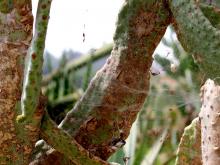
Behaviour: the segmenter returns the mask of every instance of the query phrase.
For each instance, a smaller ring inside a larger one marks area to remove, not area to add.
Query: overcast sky
[[[53,0],[52,5],[47,36],[46,43],[46,50],[47,50],[57,57],[59,57],[64,49],[72,49],[84,53],[88,52],[92,48],[97,48],[101,47],[104,43],[108,43],[112,42],[113,35],[115,30],[115,24],[117,19],[117,15],[122,5],[124,0]],[[35,13],[38,0],[32,0],[33,10],[34,15]],[[83,42],[83,33],[85,33],[85,42]]]

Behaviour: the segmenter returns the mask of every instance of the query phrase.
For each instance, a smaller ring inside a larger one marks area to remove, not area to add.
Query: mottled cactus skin
[[[130,0],[125,3],[118,16],[117,28],[114,37],[114,47],[109,58],[103,68],[98,71],[90,83],[89,86],[84,95],[76,105],[67,115],[59,126],[59,128],[63,129],[73,137],[84,147],[89,150],[95,155],[100,157],[105,161],[115,150],[112,148],[111,143],[112,139],[120,137],[124,140],[129,135],[130,128],[143,104],[147,95],[150,75],[149,70],[152,63],[152,55],[157,45],[163,36],[166,29],[171,21],[171,16],[164,0],[152,0],[148,1],[144,0]]]
[[[163,35],[167,27],[172,21],[169,9],[167,5],[168,0],[127,0],[118,17],[117,29],[114,38],[114,47],[110,57],[105,65],[96,75],[90,84],[85,94],[75,107],[59,126],[66,131],[82,145],[91,152],[103,159],[107,159],[114,151],[110,145],[113,138],[121,136],[124,139],[128,136],[131,126],[147,95],[149,83],[149,71],[152,61],[152,55],[156,47]],[[219,39],[220,35],[218,28],[218,21],[214,21],[213,17],[208,17],[200,8],[199,0],[170,0],[169,4],[176,22],[176,28],[181,42],[188,51],[194,54],[195,59],[206,76],[212,78],[218,76],[220,57]],[[43,53],[51,0],[40,0],[38,10],[36,21],[36,31],[29,49],[25,66],[25,74],[21,104],[22,115],[17,116],[17,127],[20,132],[19,137],[22,140],[32,137],[31,131],[35,133],[38,127],[32,127],[40,124],[41,118],[35,118],[34,115],[39,103],[42,65],[43,61]],[[48,133],[45,137],[52,146],[58,146],[59,151],[71,155],[68,146],[70,137],[65,134],[61,133],[56,129],[57,132],[43,124],[43,128]],[[0,2],[0,12],[7,13],[13,10],[12,0],[4,0]],[[21,0],[13,4],[18,6],[28,0]],[[48,136],[51,130],[51,135],[56,135],[56,140]],[[193,133],[192,129],[188,129],[190,138]],[[30,154],[32,148],[30,146],[26,154]],[[219,152],[219,149],[215,145],[213,149]],[[61,146],[63,140],[66,147]],[[52,140],[56,141],[53,144]],[[30,131],[24,132],[29,129]],[[144,90],[145,92],[139,92]],[[53,127],[53,125],[48,126]]]
[[[33,115],[37,107],[38,106],[40,93],[42,76],[43,56],[44,49],[45,45],[45,40],[47,29],[51,0],[40,0],[38,6],[35,28],[35,33],[33,38],[31,44],[30,48],[29,48],[25,64],[25,68],[23,88],[22,96],[21,101],[21,106],[22,114],[16,117],[18,122],[31,121],[33,120]]]
[[[7,13],[11,12],[14,7],[14,5],[13,0],[1,0],[0,3],[1,8],[0,6],[0,12],[7,14]]]
[[[65,155],[66,158],[68,158],[67,164],[72,165],[72,164],[81,165],[85,164],[86,165],[110,165],[109,163],[89,153],[89,151],[85,149],[67,134],[62,130],[57,128],[57,127],[52,121],[47,113],[46,113],[44,117],[42,122],[44,123],[41,128],[41,138],[45,139],[47,143],[61,153]],[[63,159],[62,164],[62,165],[65,164]],[[37,165],[37,162],[32,164]]]
[[[220,59],[220,30],[213,26],[209,19],[203,13],[199,6],[199,1],[191,0],[170,0],[170,5],[174,18],[176,22],[176,30],[178,34],[178,37],[185,49],[193,54],[195,60],[206,77],[210,78],[214,78],[218,76]],[[215,80],[219,82],[220,80]]]
[[[191,124],[184,129],[184,132],[181,138],[177,153],[177,157],[175,165],[190,165],[188,164],[195,165],[200,165],[202,164],[201,157],[201,148],[200,150],[201,142],[201,135],[200,122],[198,117],[194,119]]]
[[[220,91],[220,86],[210,79],[208,79],[201,89],[201,95],[200,93],[202,103],[201,110],[199,116],[201,123],[201,140],[202,156],[202,160],[203,164],[212,165],[219,165],[220,163],[220,156],[219,158],[220,150]]]
[[[207,5],[202,3],[201,2],[200,7],[203,13],[208,19],[212,25],[213,26],[218,29],[220,29],[220,8],[216,8],[218,7]]]
[[[32,29],[33,19],[31,11],[31,2],[27,0],[16,1],[12,0],[1,0],[0,3],[0,120],[0,164],[21,165],[26,164],[30,155],[31,150],[33,147],[32,139],[35,139],[36,136],[31,136],[33,137],[28,139],[21,136],[18,132],[20,131],[20,127],[19,127],[15,121],[17,114],[17,105],[19,104],[21,95],[21,89],[23,77],[23,60],[27,52],[30,41],[32,37]],[[26,129],[29,130],[30,126]]]

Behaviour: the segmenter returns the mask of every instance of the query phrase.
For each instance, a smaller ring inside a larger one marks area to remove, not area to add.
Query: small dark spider
[[[85,42],[85,33],[83,33],[83,42]]]
[[[117,148],[115,149],[120,148],[121,148],[126,144],[125,140],[124,140],[120,138],[113,138],[111,142],[111,146]]]
[[[151,75],[156,76],[160,74],[160,72],[154,72],[150,70]]]

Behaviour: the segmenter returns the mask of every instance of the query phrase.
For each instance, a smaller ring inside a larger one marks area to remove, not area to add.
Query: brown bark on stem
[[[83,97],[69,113],[59,127],[69,133],[80,144],[91,153],[105,160],[118,148],[113,145],[117,141],[124,141],[128,136],[131,126],[143,104],[148,92],[150,73],[149,75],[149,70],[152,63],[152,55],[156,47],[162,38],[167,27],[171,22],[172,17],[170,13],[165,0],[154,0],[150,1],[135,0],[131,1],[126,1],[126,2],[119,14],[116,32],[114,39],[114,47],[111,55],[104,66],[96,75],[91,82]],[[45,162],[53,157],[59,161],[66,160],[63,156],[56,151],[52,150],[51,154],[47,154],[44,158]],[[70,164],[65,162],[64,164]]]
[[[112,53],[104,66],[96,75],[91,82],[85,94],[72,111],[70,111],[59,127],[63,129],[76,139],[78,143],[95,155],[100,157],[105,160],[116,150],[113,144],[115,140],[125,140],[129,134],[130,128],[143,104],[148,92],[149,82],[149,71],[152,61],[152,55],[156,47],[163,35],[172,18],[165,5],[164,1],[146,2],[135,0],[134,1],[126,3],[119,15],[118,25],[114,39],[115,43]]]
[[[23,73],[23,68],[24,58],[27,52],[28,47],[32,36],[32,27],[33,19],[31,11],[31,1],[20,1],[18,2],[10,2],[13,8],[9,8],[6,4],[1,4],[0,9],[1,10],[0,15],[0,75],[0,141],[0,160],[1,164],[11,164],[22,165],[27,163],[29,157],[33,147],[33,144],[24,142],[27,139],[23,139],[21,134],[19,132],[19,127],[16,122],[16,117],[18,112],[16,112],[19,102],[21,94],[21,89]]]

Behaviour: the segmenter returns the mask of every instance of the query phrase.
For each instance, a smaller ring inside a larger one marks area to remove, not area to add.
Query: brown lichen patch
[[[140,15],[135,19],[134,24],[137,25],[136,34],[138,38],[149,35],[152,31],[153,30],[155,21],[154,21],[156,18],[156,14],[152,12],[153,13],[146,12],[142,12],[144,13],[140,13]],[[153,19],[148,19],[151,18]]]
[[[92,119],[88,121],[86,125],[86,129],[89,133],[89,131],[94,131],[96,129],[97,121],[94,119]]]
[[[35,60],[37,56],[36,53],[32,53],[32,59]]]
[[[0,53],[0,80],[1,78],[0,87],[1,90],[0,95],[0,119],[1,117],[0,124],[0,129],[3,134],[3,135],[0,140],[0,148],[4,148],[4,150],[0,152],[5,157],[12,160],[16,157],[12,156],[15,155],[15,154],[13,150],[13,147],[15,151],[20,149],[21,145],[17,145],[15,144],[20,144],[20,142],[16,137],[16,131],[15,126],[14,119],[16,115],[15,108],[16,103],[18,100],[20,95],[21,89],[20,91],[21,80],[22,82],[20,75],[21,75],[23,71],[17,60],[20,55],[19,52],[15,52],[14,49],[9,50],[7,44],[4,44],[3,49]]]
[[[48,16],[44,15],[42,17],[43,20],[47,20],[48,18]]]
[[[74,163],[69,160],[65,159],[64,160],[64,155],[57,151],[53,149],[51,149],[49,150],[40,157],[39,156],[32,161],[29,165],[74,165]]]

